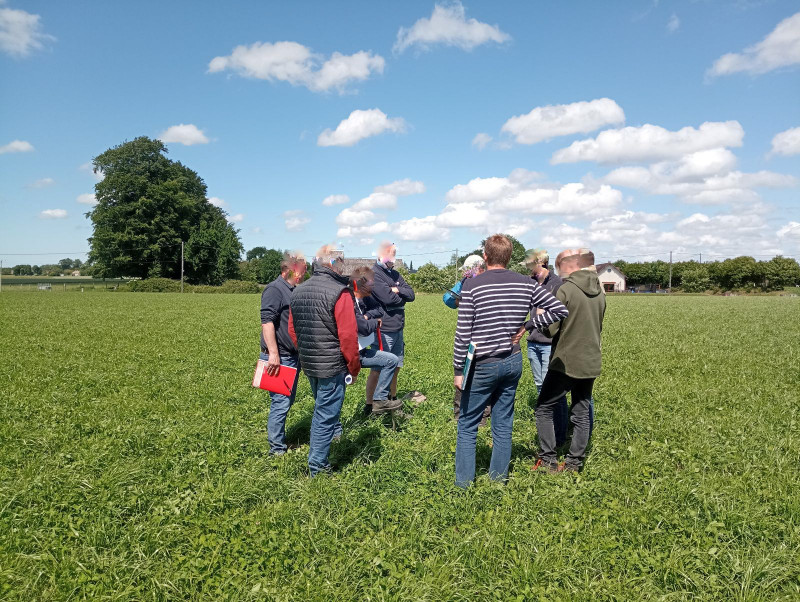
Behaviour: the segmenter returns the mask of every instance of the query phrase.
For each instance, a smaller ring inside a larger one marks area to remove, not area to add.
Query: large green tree
[[[185,274],[188,282],[217,285],[226,279],[238,277],[238,262],[243,249],[236,230],[228,223],[224,211],[208,202],[206,185],[197,173],[180,163],[166,158],[167,148],[161,141],[140,137],[107,150],[93,159],[94,169],[105,177],[94,187],[97,204],[87,215],[94,225],[89,258],[95,275],[103,277],[180,277],[181,242],[185,242]]]

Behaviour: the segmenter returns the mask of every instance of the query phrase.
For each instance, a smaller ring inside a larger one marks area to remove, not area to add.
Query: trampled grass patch
[[[787,298],[610,297],[604,336],[604,373],[596,385],[596,424],[587,466],[581,476],[532,474],[536,439],[533,409],[535,390],[527,367],[518,393],[511,480],[505,488],[486,479],[490,451],[488,431],[479,434],[477,485],[464,493],[454,488],[451,354],[456,315],[435,296],[423,296],[408,308],[406,369],[401,373],[401,390],[421,389],[429,397],[398,430],[359,418],[365,377],[348,390],[343,419],[346,434],[333,450],[334,476],[310,480],[306,471],[308,431],[314,401],[304,378],[286,430],[298,448],[280,459],[267,459],[268,395],[249,386],[258,350],[258,295],[142,294],[55,295],[18,293],[0,296],[0,384],[4,414],[0,423],[0,598],[12,600],[139,599],[329,600],[334,599],[508,600],[697,599],[754,600],[797,599],[800,594],[800,398],[800,300]]]

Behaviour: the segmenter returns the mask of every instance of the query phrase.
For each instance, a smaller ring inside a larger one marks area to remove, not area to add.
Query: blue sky
[[[381,240],[393,240],[407,261],[446,263],[451,249],[470,250],[495,230],[513,233],[528,247],[546,247],[553,253],[576,244],[592,247],[600,260],[703,257],[800,255],[800,5],[790,1],[587,2],[373,3],[35,2],[0,0],[0,212],[0,257],[5,265],[48,262],[87,251],[91,227],[83,213],[90,209],[95,178],[85,165],[105,149],[141,135],[165,139],[171,156],[197,171],[236,226],[246,249],[258,246],[300,249],[309,254],[326,242],[340,243],[349,256],[369,256]]]

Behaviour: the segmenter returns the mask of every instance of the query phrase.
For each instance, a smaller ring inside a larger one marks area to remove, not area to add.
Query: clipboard
[[[291,396],[296,386],[299,373],[298,368],[282,365],[279,368],[278,374],[272,376],[267,373],[267,361],[260,359],[257,362],[252,382],[252,386],[273,393]]]
[[[463,371],[462,390],[465,390],[468,386],[471,377],[474,355],[477,348],[477,344],[473,342],[470,342],[467,350]]]

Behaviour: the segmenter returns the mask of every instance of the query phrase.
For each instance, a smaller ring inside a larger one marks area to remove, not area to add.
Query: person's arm
[[[385,312],[381,306],[376,302],[374,307],[367,310],[364,314],[367,318],[372,319],[379,319],[384,317]]]
[[[561,326],[561,321],[558,321],[542,329],[541,332],[547,336],[551,338],[555,337],[559,331]],[[566,295],[563,291],[563,287],[556,290],[556,297],[566,305]]]
[[[472,296],[472,292],[468,290],[462,292],[461,302],[458,309],[457,325],[454,342],[454,355],[453,359],[454,373],[454,386],[460,389],[462,385],[464,364],[468,346],[472,339],[472,331],[474,319],[474,308]]]
[[[525,325],[526,330],[530,331],[534,329],[542,329],[567,317],[569,313],[566,307],[562,302],[543,287],[535,285],[531,300],[531,319]]]
[[[267,347],[267,352],[269,356],[267,364],[267,373],[270,375],[275,375],[279,372],[280,364],[280,358],[277,341],[276,334],[275,322],[279,321],[280,303],[281,299],[273,287],[267,286],[262,294],[261,309],[262,334]]]
[[[290,308],[288,323],[288,329],[289,335],[293,342],[296,348],[298,348],[298,343],[296,334],[293,321],[293,316]]]
[[[398,305],[403,303],[403,298],[398,294],[392,291],[392,289],[387,282],[383,279],[382,275],[376,274],[372,295],[378,301],[385,306]],[[377,272],[380,268],[376,268]]]
[[[268,322],[262,325],[262,332],[267,348],[268,356],[267,367],[266,367],[268,375],[275,375],[279,372],[280,364],[280,357],[278,348],[274,323]]]
[[[398,291],[398,295],[406,302],[413,302],[415,299],[415,293],[411,286],[403,279],[402,275],[399,275],[399,283],[397,286]]]
[[[357,377],[360,367],[360,361],[358,339],[358,331],[355,312],[355,307],[351,295],[345,291],[339,298],[336,303],[334,310],[334,316],[337,326],[337,330],[341,351],[347,364],[349,374],[352,376],[354,381]]]

